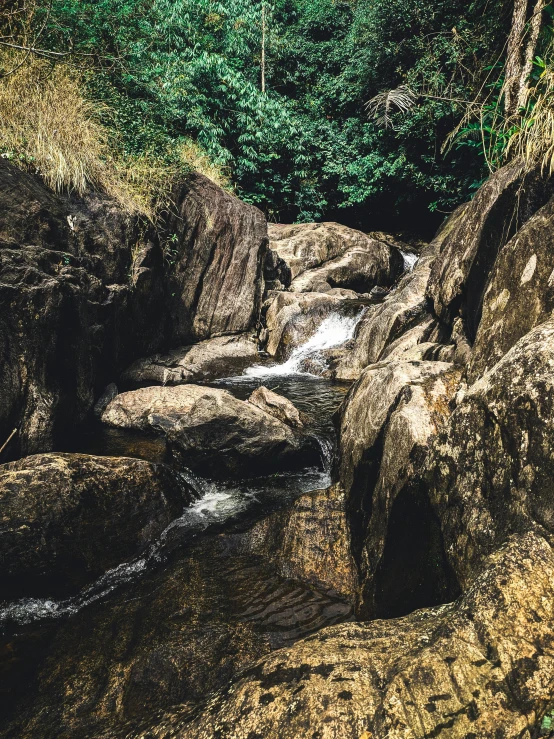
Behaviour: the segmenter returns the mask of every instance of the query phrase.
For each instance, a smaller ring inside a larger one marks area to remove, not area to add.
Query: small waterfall
[[[299,374],[316,376],[302,368],[308,358],[312,366],[320,366],[323,371],[326,367],[326,359],[321,353],[325,350],[341,346],[353,338],[357,326],[365,311],[365,309],[355,315],[349,316],[334,313],[324,320],[314,334],[302,345],[294,349],[289,359],[282,364],[271,366],[255,365],[247,369],[244,374],[250,377],[258,377],[292,375]]]
[[[412,272],[419,258],[418,254],[407,252],[401,251],[404,262],[404,272]]]

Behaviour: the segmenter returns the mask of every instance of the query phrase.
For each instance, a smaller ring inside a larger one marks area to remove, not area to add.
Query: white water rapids
[[[299,374],[308,375],[313,375],[302,367],[308,358],[312,363],[325,368],[325,359],[321,355],[323,351],[341,346],[354,337],[355,330],[366,309],[353,316],[346,316],[335,313],[324,319],[314,334],[302,345],[294,349],[289,359],[282,364],[271,366],[256,365],[247,369],[244,374],[249,377],[283,376]]]
[[[401,251],[404,262],[404,272],[412,272],[419,258],[418,254],[407,252]]]

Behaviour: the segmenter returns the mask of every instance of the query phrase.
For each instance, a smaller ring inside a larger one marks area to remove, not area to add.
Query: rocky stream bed
[[[554,318],[552,188],[539,172],[524,177],[516,164],[492,174],[471,202],[452,213],[431,243],[403,242],[385,233],[364,234],[335,223],[268,226],[262,214],[197,174],[174,186],[175,211],[155,230],[122,213],[106,196],[92,194],[81,199],[54,196],[41,182],[0,160],[0,432],[8,442],[0,460],[0,736],[11,737],[241,739],[463,739],[532,739],[546,735],[554,705]]]

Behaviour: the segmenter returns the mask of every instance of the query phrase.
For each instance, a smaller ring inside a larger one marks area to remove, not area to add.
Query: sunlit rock
[[[173,461],[180,467],[189,467],[208,477],[219,477],[226,475],[249,477],[321,463],[321,449],[315,438],[302,434],[277,418],[253,404],[236,398],[226,390],[189,384],[173,387],[148,387],[120,394],[108,406],[102,417],[103,422],[112,426],[162,433],[166,436]]]

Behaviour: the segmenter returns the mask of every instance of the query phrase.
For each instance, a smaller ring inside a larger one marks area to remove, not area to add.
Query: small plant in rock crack
[[[554,708],[547,713],[543,717],[541,721],[539,730],[538,734],[534,735],[540,737],[554,737]]]
[[[178,235],[174,233],[166,239],[162,246],[164,261],[166,265],[170,267],[174,266],[177,260],[178,252],[177,243],[178,245]]]

